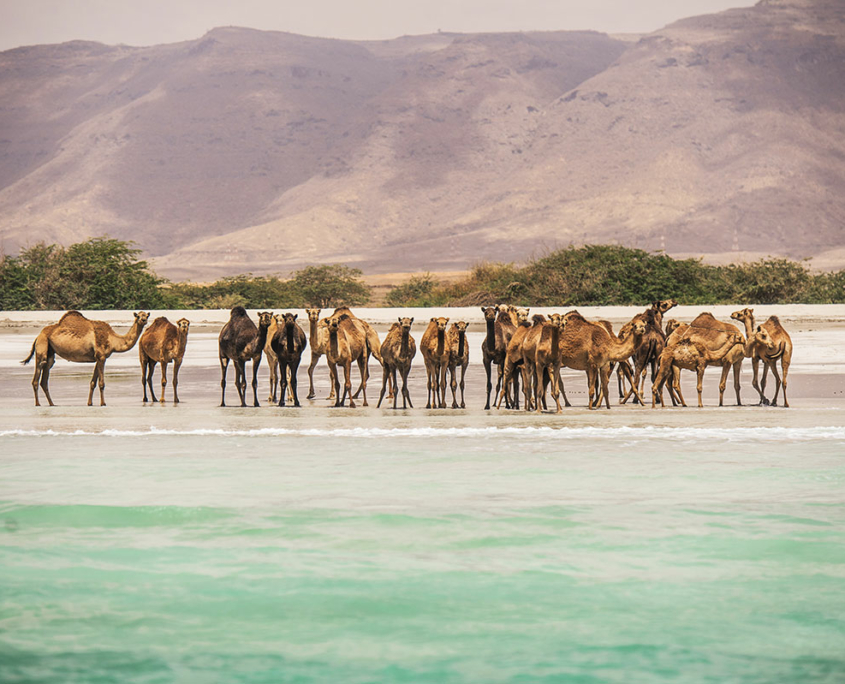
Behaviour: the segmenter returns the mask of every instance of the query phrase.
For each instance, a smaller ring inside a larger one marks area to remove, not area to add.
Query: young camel
[[[426,408],[445,408],[446,382],[446,376],[450,355],[449,349],[446,343],[446,332],[449,319],[442,317],[437,318],[432,317],[421,339],[420,348],[425,363],[427,376],[427,401]]]
[[[765,389],[768,370],[771,369],[776,382],[776,390],[771,405],[776,407],[779,390],[783,385],[783,395],[784,407],[789,408],[786,392],[787,388],[787,375],[791,360],[793,348],[791,338],[780,322],[777,316],[772,316],[756,329],[762,328],[767,332],[773,344],[772,348],[756,344],[749,345],[746,357],[751,357],[753,376],[752,385],[758,392],[760,398],[759,405],[770,405],[769,400],[765,396]],[[743,322],[746,329],[746,334],[750,343],[753,333],[756,333],[753,309],[746,308],[731,314],[731,318]],[[760,360],[764,363],[762,381],[758,385],[758,367]],[[781,378],[777,372],[777,359],[781,361]]]
[[[280,393],[279,406],[284,408],[289,376],[293,403],[296,408],[300,406],[297,391],[297,372],[301,361],[301,357],[307,343],[305,334],[296,322],[297,314],[286,313],[281,316],[277,330],[270,342],[273,353],[279,365]]]
[[[529,355],[534,354],[530,366],[534,372],[534,404],[536,412],[541,412],[546,378],[551,379],[551,391],[556,404],[556,414],[561,412],[559,385],[561,359],[560,334],[566,323],[560,314],[554,313],[549,316],[549,320],[531,328],[523,344],[523,354],[527,361]],[[529,366],[526,362],[525,369],[527,386]],[[530,408],[526,400],[526,409]]]
[[[409,332],[415,318],[401,317],[391,327],[381,347],[383,370],[383,381],[377,408],[381,405],[386,390],[391,379],[395,390],[393,394],[394,411],[397,407],[398,397],[397,370],[402,376],[402,386],[403,410],[408,407],[413,408],[407,383],[411,365],[416,353],[416,344]]]
[[[158,362],[161,366],[161,389],[160,404],[165,402],[165,388],[167,384],[166,369],[169,362],[173,361],[173,403],[179,403],[178,394],[178,375],[185,351],[190,323],[187,319],[181,317],[174,326],[166,317],[160,317],[155,319],[148,329],[142,335],[139,342],[139,356],[142,374],[143,398],[144,403],[148,402],[147,391],[148,384],[152,402],[156,402],[152,381],[155,367]]]
[[[259,326],[257,328],[242,306],[235,306],[230,313],[230,319],[222,329],[218,339],[219,355],[221,367],[221,407],[225,407],[226,376],[229,362],[233,363],[235,370],[235,382],[241,406],[246,407],[246,362],[253,361],[253,377],[252,384],[255,408],[259,406],[257,391],[258,382],[257,377],[263,351],[266,343],[267,333],[273,319],[272,312],[259,312]]]
[[[495,405],[498,410],[505,395],[514,397],[511,406],[515,409],[519,410],[519,376],[523,376],[523,390],[525,398],[525,409],[530,410],[530,382],[527,382],[524,366],[522,346],[526,336],[532,327],[532,322],[527,321],[527,310],[523,309],[526,313],[526,320],[521,320],[507,345],[503,375],[500,391]],[[544,322],[546,318],[540,314],[536,314],[532,317],[534,325]]]
[[[674,367],[682,368],[695,371],[697,375],[698,406],[703,407],[702,397],[703,377],[707,365],[722,358],[737,344],[745,344],[742,337],[739,333],[729,332],[725,334],[723,345],[712,352],[702,341],[690,338],[683,338],[666,346],[661,355],[657,377],[652,387],[652,408],[654,408],[658,397],[662,406],[665,406],[662,396],[662,387],[673,373]]]
[[[309,392],[307,396],[308,400],[313,398],[317,395],[314,388],[313,373],[315,368],[321,356],[325,354],[328,346],[329,338],[327,323],[327,319],[319,320],[320,308],[307,308],[306,312],[308,316],[310,329],[309,332],[309,340],[311,351],[311,361],[308,369],[309,383]],[[329,400],[336,398],[335,391],[335,380],[333,376],[330,379],[330,393],[328,397]]]
[[[482,344],[482,360],[485,368],[487,379],[487,398],[485,410],[490,410],[490,396],[492,389],[492,365],[496,364],[498,373],[495,398],[498,394],[502,385],[507,347],[521,320],[526,320],[528,315],[528,309],[518,309],[512,306],[503,304],[496,307],[481,307],[484,314],[486,326],[486,337]],[[506,408],[510,408],[511,398],[505,395]]]
[[[134,322],[126,335],[117,335],[106,322],[86,319],[79,311],[68,311],[61,318],[58,323],[46,326],[35,339],[28,357],[20,363],[26,365],[35,355],[35,371],[32,382],[36,406],[40,406],[38,391],[39,384],[43,390],[50,406],[54,406],[49,391],[49,374],[57,355],[66,360],[77,363],[94,363],[95,367],[90,384],[87,406],[92,406],[94,388],[99,385],[100,405],[105,407],[104,392],[104,365],[110,354],[129,351],[137,342],[149,316],[147,312],[134,312]]]
[[[356,361],[361,368],[362,376],[363,405],[367,407],[366,391],[367,375],[366,370],[367,340],[353,320],[346,314],[332,316],[328,319],[327,324],[329,339],[326,355],[334,379],[335,391],[337,398],[335,406],[339,407],[344,406],[347,394],[350,408],[355,408],[354,398],[352,394],[351,371],[351,364]],[[341,395],[337,368],[338,364],[344,368],[344,390]]]
[[[460,408],[466,408],[465,401],[465,375],[469,361],[469,350],[466,338],[468,323],[463,320],[452,324],[447,333],[447,344],[449,351],[449,358],[448,367],[451,377],[450,385],[453,398],[452,409],[459,408],[456,398],[456,390],[458,385],[456,377],[457,373],[457,367],[460,366],[461,370],[460,386],[461,398]]]

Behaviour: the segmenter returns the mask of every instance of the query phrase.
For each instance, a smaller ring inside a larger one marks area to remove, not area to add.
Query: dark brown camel
[[[294,406],[299,408],[300,404],[297,392],[297,372],[301,361],[301,357],[307,343],[305,333],[296,322],[297,314],[285,313],[281,318],[276,332],[271,341],[271,346],[279,364],[280,393],[279,406],[284,408],[285,404],[288,380],[288,371],[290,375],[290,382]]]
[[[493,388],[492,381],[492,365],[496,365],[498,374],[496,389],[497,396],[501,387],[508,344],[516,329],[516,324],[507,305],[501,305],[497,307],[482,307],[486,324],[486,336],[482,344],[482,358],[487,378],[487,394],[485,410],[490,410],[490,396]],[[505,398],[506,408],[511,408],[511,398],[506,394]]]
[[[268,329],[273,319],[271,312],[259,312],[259,324],[257,328],[241,305],[231,309],[230,319],[222,329],[218,341],[221,370],[221,406],[225,406],[226,373],[231,360],[235,368],[235,381],[242,407],[246,406],[246,383],[245,368],[248,361],[253,361],[253,375],[252,386],[254,394],[254,406],[260,406],[257,391],[257,374],[266,340]]]

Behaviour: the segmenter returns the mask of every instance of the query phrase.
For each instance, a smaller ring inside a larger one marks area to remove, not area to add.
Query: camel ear
[[[486,307],[480,307],[483,314],[484,313],[486,316]]]
[[[401,324],[402,318],[402,317],[397,317],[397,319]]]
[[[293,316],[293,320],[296,320],[298,316],[298,314],[294,314]]]
[[[414,322],[414,318],[413,316],[410,320],[411,324],[412,323]]]
[[[436,322],[436,318],[434,317],[433,316],[430,320],[430,322]]]

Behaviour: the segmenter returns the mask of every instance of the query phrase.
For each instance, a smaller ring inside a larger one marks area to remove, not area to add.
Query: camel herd
[[[744,326],[744,331],[705,312],[687,324],[663,318],[678,303],[670,299],[657,301],[615,332],[608,321],[589,321],[577,312],[529,316],[530,310],[509,305],[482,307],[486,331],[481,350],[486,376],[486,407],[520,409],[539,411],[548,410],[547,393],[554,399],[556,413],[569,404],[561,376],[562,367],[585,371],[589,408],[610,407],[609,378],[616,369],[620,404],[632,400],[644,404],[645,378],[651,370],[652,407],[664,404],[663,389],[667,390],[673,405],[686,406],[680,383],[681,369],[697,373],[698,406],[702,406],[702,379],[707,366],[720,366],[719,403],[722,407],[728,376],[732,369],[737,405],[741,405],[740,372],[743,359],[751,358],[754,386],[761,404],[777,405],[781,387],[783,407],[788,407],[787,376],[792,354],[792,340],[775,315],[757,326],[752,309],[745,308],[730,315]],[[258,406],[258,371],[263,355],[270,365],[270,401],[284,407],[288,401],[300,407],[297,384],[298,369],[305,349],[310,346],[309,399],[315,396],[313,372],[322,355],[328,362],[334,406],[354,406],[360,394],[366,407],[370,355],[376,359],[383,369],[379,408],[387,392],[397,409],[401,381],[402,408],[413,408],[407,380],[418,347],[411,333],[414,318],[400,317],[381,342],[375,329],[344,306],[321,320],[321,309],[308,309],[309,336],[298,326],[296,314],[259,312],[257,326],[242,306],[235,306],[218,339],[221,372],[221,406],[225,406],[227,370],[232,363],[240,405],[247,406],[246,363],[252,361],[253,405]],[[56,355],[73,362],[95,364],[87,402],[90,407],[97,385],[104,406],[104,363],[111,354],[129,351],[138,342],[144,402],[157,401],[152,382],[156,364],[161,365],[161,403],[167,386],[167,365],[173,361],[173,402],[178,402],[178,375],[186,349],[190,323],[184,317],[175,324],[160,316],[144,331],[149,314],[140,311],[127,334],[118,336],[107,323],[88,319],[77,311],[69,311],[55,324],[43,328],[23,364],[36,357],[32,384],[37,407],[40,386],[50,405],[49,377]],[[445,408],[450,387],[453,408],[465,408],[465,376],[469,361],[466,320],[449,324],[449,318],[433,316],[427,324],[419,343],[427,375],[427,408]],[[775,379],[775,393],[770,402],[764,394],[769,370]],[[353,395],[353,364],[358,366],[361,383]]]

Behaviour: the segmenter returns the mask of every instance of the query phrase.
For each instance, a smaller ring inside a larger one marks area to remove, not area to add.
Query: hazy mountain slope
[[[517,260],[544,248],[575,242],[619,242],[673,253],[818,255],[827,267],[845,261],[845,6],[835,0],[779,0],[740,10],[683,20],[631,44],[590,32],[415,36],[388,41],[355,43],[241,29],[216,29],[198,41],[147,48],[106,47],[85,42],[0,52],[0,237],[7,252],[34,238],[67,241],[104,233],[137,240],[165,274],[206,278],[224,273],[282,271],[310,262],[339,260],[382,271],[461,268],[480,258]]]

